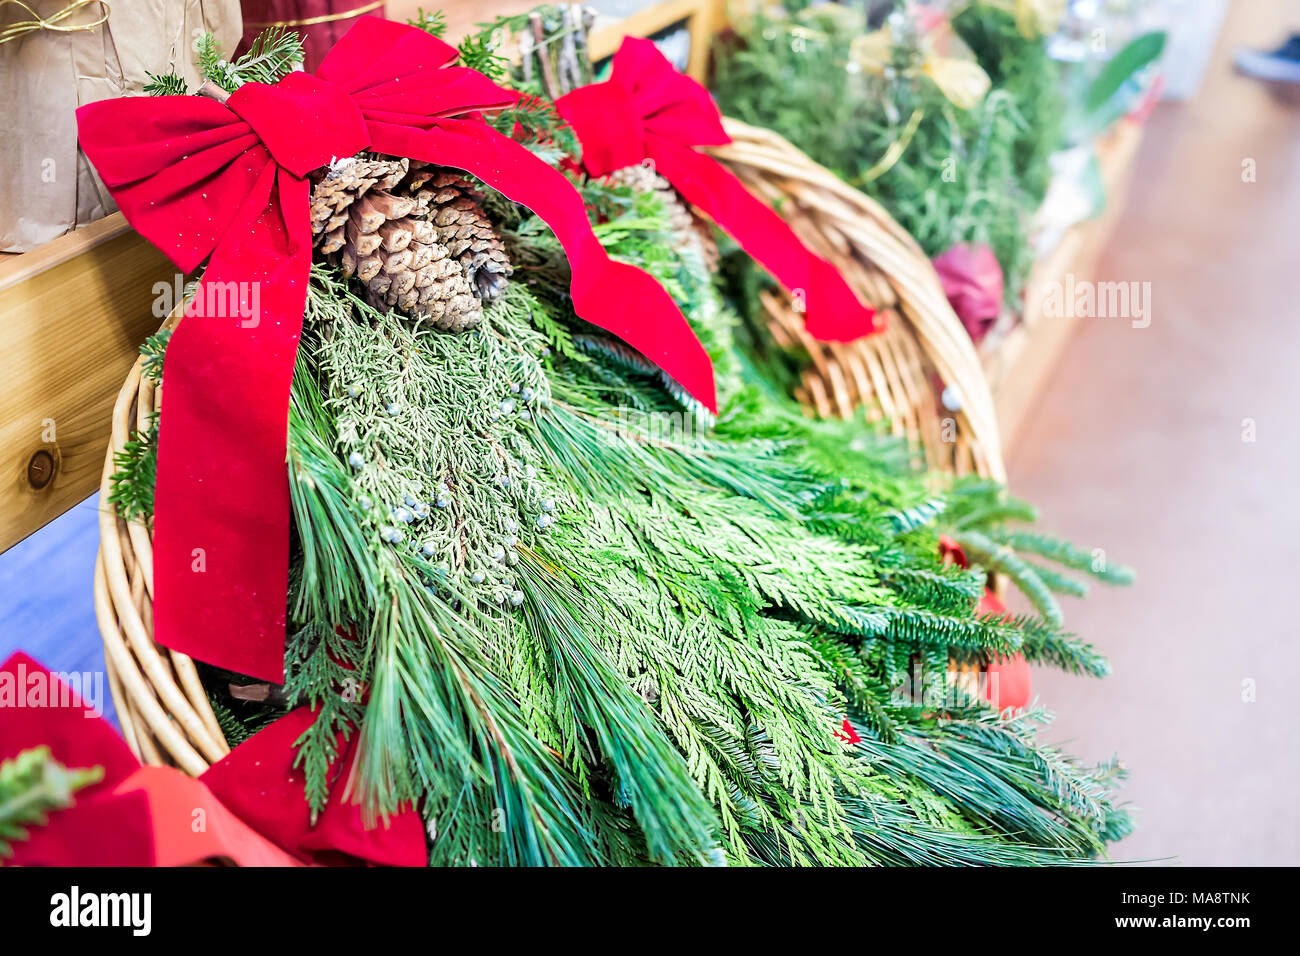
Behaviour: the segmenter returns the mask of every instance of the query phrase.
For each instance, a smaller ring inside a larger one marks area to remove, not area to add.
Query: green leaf
[[[1141,35],[1132,40],[1111,59],[1090,86],[1085,97],[1085,108],[1090,112],[1098,110],[1112,98],[1129,79],[1142,69],[1159,58],[1163,51],[1167,35],[1162,30]]]

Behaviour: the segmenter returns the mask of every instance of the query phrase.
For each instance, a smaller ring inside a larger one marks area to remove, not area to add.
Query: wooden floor
[[[1122,320],[1084,320],[1009,458],[1010,483],[1017,493],[1039,504],[1051,529],[1138,567],[1139,582],[1129,591],[1102,590],[1067,607],[1068,624],[1109,653],[1116,673],[1101,683],[1047,672],[1036,676],[1036,692],[1059,716],[1052,735],[1094,760],[1118,753],[1133,772],[1126,793],[1139,810],[1139,832],[1115,851],[1117,859],[1176,857],[1183,864],[1300,864],[1300,744],[1295,727],[1296,678],[1300,673],[1300,618],[1295,609],[1300,551],[1300,296],[1300,106],[1274,98],[1266,87],[1231,72],[1231,52],[1239,45],[1273,46],[1300,25],[1300,9],[1290,3],[1253,0],[1233,4],[1201,94],[1191,103],[1161,105],[1149,124],[1126,208],[1099,266],[1101,279],[1151,282],[1153,320],[1144,330]],[[1245,681],[1254,681],[1255,703],[1242,701]],[[1242,182],[1245,161],[1253,161],[1256,182]],[[1256,441],[1242,440],[1253,421]]]
[[[1060,715],[1049,735],[1094,760],[1118,752],[1133,771],[1127,793],[1139,809],[1140,831],[1115,852],[1124,859],[1176,858],[1185,864],[1300,864],[1300,746],[1294,724],[1300,618],[1293,605],[1300,558],[1300,307],[1296,291],[1300,265],[1300,110],[1229,70],[1230,51],[1237,44],[1270,44],[1300,25],[1300,13],[1284,2],[1235,3],[1203,91],[1191,104],[1160,106],[1145,139],[1128,205],[1100,268],[1103,279],[1152,282],[1153,310],[1150,328],[1134,329],[1125,321],[1085,320],[1009,459],[1015,491],[1041,505],[1048,528],[1139,567],[1139,584],[1127,591],[1101,591],[1066,608],[1071,625],[1110,654],[1116,673],[1102,683],[1048,673],[1036,675],[1036,691]],[[0,657],[21,646],[55,669],[100,669],[103,662],[90,600],[97,517],[93,498],[0,557]],[[1245,160],[1254,160],[1256,182],[1241,181]],[[1244,681],[1254,681],[1255,703],[1242,700]],[[1256,441],[1242,441],[1245,420],[1254,421]]]

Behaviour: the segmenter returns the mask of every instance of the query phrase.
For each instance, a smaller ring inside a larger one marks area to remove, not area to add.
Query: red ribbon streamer
[[[188,273],[210,256],[202,284],[170,343],[164,373],[165,410],[161,416],[155,514],[155,638],[159,643],[221,667],[278,683],[283,681],[290,503],[285,468],[289,387],[301,328],[311,254],[308,171],[366,149],[462,169],[536,212],[553,230],[569,257],[574,311],[642,352],[709,408],[716,411],[712,368],[704,349],[667,293],[644,271],[610,261],[590,227],[581,197],[563,175],[482,121],[480,112],[511,104],[516,97],[473,70],[448,66],[456,50],[419,29],[363,16],[329,53],[315,75],[295,72],[272,86],[248,82],[223,103],[192,96],[117,99],[91,103],[78,109],[80,142],[131,224]]]
[[[610,80],[577,89],[557,100],[556,107],[582,142],[584,169],[594,177],[648,161],[689,203],[706,213],[802,304],[807,331],[821,341],[849,341],[884,329],[883,318],[858,299],[836,268],[807,248],[783,219],[753,195],[729,170],[694,147],[730,144],[719,113],[705,87],[677,71],[649,39],[627,37],[613,57]]]

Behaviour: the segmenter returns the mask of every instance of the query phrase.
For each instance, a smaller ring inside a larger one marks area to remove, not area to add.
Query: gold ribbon
[[[0,29],[0,44],[17,39],[30,33],[43,30],[66,33],[85,32],[92,31],[108,21],[111,9],[105,0],[75,0],[48,18],[43,18],[33,9],[21,0],[0,0],[0,9],[12,5],[18,7],[30,15],[31,19],[18,22]],[[63,22],[80,10],[93,4],[100,7],[102,11],[100,18],[90,23],[76,24],[64,24]]]
[[[244,22],[245,31],[249,28],[262,29],[266,28],[307,26],[347,19],[360,16],[384,6],[385,0],[376,1],[347,11],[337,11],[329,14],[306,18],[265,22]]]
[[[860,176],[852,178],[850,184],[858,187],[868,184],[886,173],[897,163],[912,140],[924,116],[924,111],[918,108],[912,114],[900,135],[889,144],[880,160]]]

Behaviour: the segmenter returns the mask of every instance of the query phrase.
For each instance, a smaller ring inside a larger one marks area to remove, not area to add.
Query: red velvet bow
[[[366,863],[417,866],[427,863],[423,826],[413,808],[367,829],[360,807],[335,795],[317,823],[311,824],[301,771],[292,770],[295,740],[313,718],[305,708],[294,711],[239,746],[197,780],[169,767],[142,767],[120,737],[79,695],[29,656],[17,652],[0,667],[0,761],[37,746],[48,747],[52,757],[68,768],[102,767],[103,778],[74,794],[74,805],[51,814],[47,825],[30,828],[28,839],[14,842],[12,864],[57,866],[174,866],[221,858],[245,866],[292,866],[307,863]],[[339,768],[353,758],[349,747],[340,749]]]
[[[155,634],[159,643],[219,666],[265,680],[282,682],[287,581],[289,500],[285,466],[289,390],[302,320],[311,255],[308,171],[365,149],[463,169],[532,210],[550,225],[569,257],[575,312],[634,346],[711,409],[717,410],[709,357],[666,292],[642,270],[610,261],[591,229],[581,197],[562,174],[483,122],[478,111],[509,105],[515,97],[473,69],[447,67],[455,49],[416,28],[365,16],[335,45],[314,76],[296,71],[274,85],[246,83],[224,103],[190,96],[106,100],[79,108],[80,143],[134,227],[188,273],[211,255],[202,284],[168,347],[155,503]]]
[[[707,90],[694,80],[678,72],[650,40],[627,37],[613,57],[610,80],[577,89],[559,99],[555,105],[582,143],[584,168],[590,175],[600,176],[647,160],[693,205],[708,215],[801,302],[808,332],[822,341],[850,341],[884,328],[873,309],[861,303],[837,270],[805,246],[785,221],[752,194],[727,168],[693,147],[729,144],[731,140],[722,128],[721,117]]]

